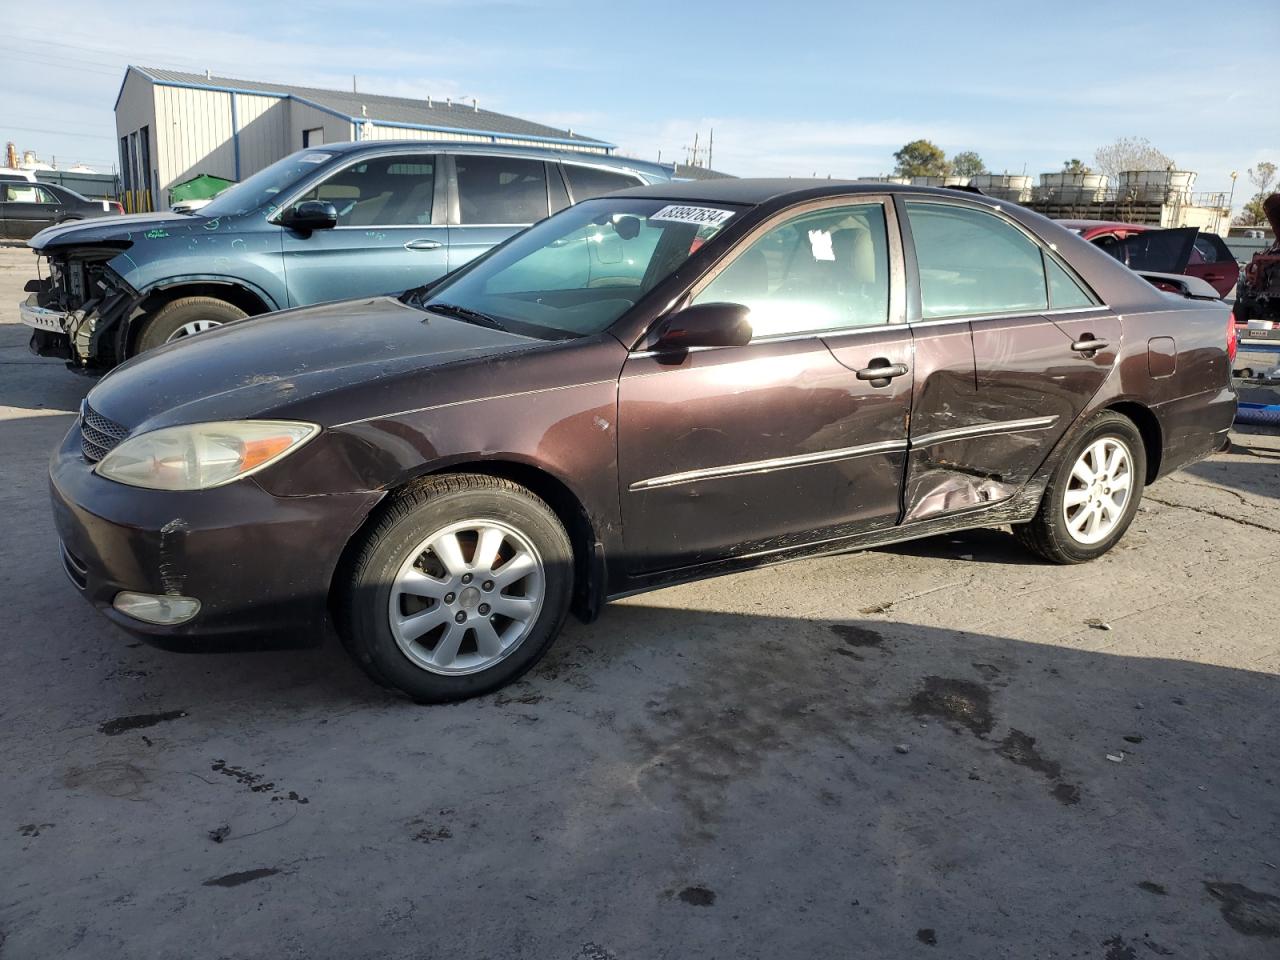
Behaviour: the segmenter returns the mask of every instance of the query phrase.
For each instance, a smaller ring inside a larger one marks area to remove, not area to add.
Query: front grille
[[[96,463],[128,436],[128,429],[98,414],[85,402],[82,406],[80,427],[82,452],[87,461]]]

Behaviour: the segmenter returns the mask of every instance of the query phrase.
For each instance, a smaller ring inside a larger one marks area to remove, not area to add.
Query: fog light
[[[125,591],[117,594],[113,601],[113,607],[127,616],[149,623],[161,625],[174,625],[183,623],[193,618],[200,610],[200,601],[193,598],[177,596],[153,595]]]

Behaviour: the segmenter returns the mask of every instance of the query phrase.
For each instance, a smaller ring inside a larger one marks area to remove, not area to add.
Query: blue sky
[[[1262,159],[1280,162],[1280,115],[1272,84],[1280,21],[1264,4],[1225,16],[1204,3],[1145,4],[1036,4],[694,2],[582,3],[575,0],[421,0],[415,3],[357,4],[318,0],[288,4],[223,0],[214,5],[132,0],[126,4],[59,0],[56,17],[19,18],[0,45],[8,70],[0,110],[0,136],[66,165],[78,160],[110,167],[114,152],[113,100],[129,62],[245,78],[349,88],[353,73],[364,91],[399,95],[478,98],[482,106],[562,126],[618,143],[623,152],[649,159],[680,159],[696,133],[715,131],[715,167],[743,175],[862,176],[890,170],[893,150],[916,136],[935,140],[949,152],[975,149],[993,171],[1037,173],[1058,168],[1068,156],[1091,162],[1094,148],[1124,135],[1143,136],[1199,176],[1198,190],[1228,190],[1231,170],[1241,171],[1235,202],[1250,191],[1243,170]]]

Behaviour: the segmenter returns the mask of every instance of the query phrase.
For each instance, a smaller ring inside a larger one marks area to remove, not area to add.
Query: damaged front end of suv
[[[65,359],[73,369],[88,371],[112,366],[124,358],[127,349],[122,337],[128,329],[128,320],[143,298],[110,264],[131,246],[130,241],[104,241],[93,245],[46,249],[35,248],[42,262],[37,279],[30,281],[25,289],[30,295],[20,308],[23,321],[33,328],[30,344],[32,352],[40,356]]]

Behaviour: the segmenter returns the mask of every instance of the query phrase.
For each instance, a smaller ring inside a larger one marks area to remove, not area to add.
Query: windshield
[[[333,159],[337,154],[331,151],[317,150],[303,150],[282,159],[219,194],[209,203],[198,209],[198,215],[204,217],[232,216],[247,213],[273,202],[273,198]]]
[[[586,201],[537,224],[470,269],[413,298],[428,310],[464,317],[479,317],[490,323],[537,336],[566,337],[590,335],[607,329],[643,296],[677,270],[696,250],[723,229],[740,208],[724,204],[697,203],[679,204],[657,199],[604,198]]]

